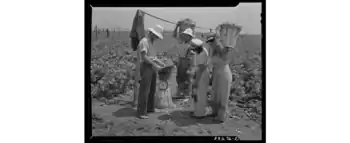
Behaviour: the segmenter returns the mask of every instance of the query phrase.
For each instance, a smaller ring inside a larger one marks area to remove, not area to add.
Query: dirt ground
[[[132,99],[128,96],[114,98],[114,103],[109,103],[109,105],[103,102],[93,99],[92,104],[93,122],[93,136],[237,136],[242,140],[261,140],[262,136],[260,124],[249,119],[245,114],[244,109],[237,107],[234,103],[229,105],[230,116],[225,123],[221,123],[214,122],[212,117],[207,117],[203,119],[194,119],[190,117],[191,106],[190,106],[189,102],[175,101],[177,108],[171,109],[156,110],[156,113],[149,113],[149,119],[140,119],[136,117],[136,110],[130,106],[131,101]]]

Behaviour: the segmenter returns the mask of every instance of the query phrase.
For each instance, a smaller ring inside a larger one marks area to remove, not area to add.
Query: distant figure
[[[106,28],[107,38],[109,38],[109,30],[107,29]]]
[[[96,36],[97,39],[97,32],[98,28],[97,30],[97,25],[95,25],[95,29],[94,29]]]
[[[98,38],[98,29],[96,24],[94,30],[96,37],[96,41]]]

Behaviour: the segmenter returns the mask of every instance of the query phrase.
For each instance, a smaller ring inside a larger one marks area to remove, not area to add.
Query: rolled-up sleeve
[[[143,62],[142,61],[141,53],[144,52],[147,54],[148,50],[148,44],[145,40],[141,40],[138,46],[138,55],[139,63]]]

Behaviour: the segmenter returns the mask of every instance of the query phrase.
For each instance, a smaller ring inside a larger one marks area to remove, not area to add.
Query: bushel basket
[[[241,32],[242,28],[241,26],[236,25],[232,23],[225,22],[225,23],[219,25],[216,29],[220,39],[223,43],[222,43],[224,47],[228,47],[235,48],[237,39],[238,39],[239,33]]]

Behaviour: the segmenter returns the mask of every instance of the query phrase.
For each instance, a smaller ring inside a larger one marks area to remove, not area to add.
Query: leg
[[[136,105],[138,101],[139,89],[140,85],[139,81],[136,80],[134,86],[134,91],[133,104]]]
[[[212,106],[211,104],[212,110],[212,115],[215,116],[216,116],[218,111],[218,107],[216,106],[218,106],[217,102],[219,98],[218,95],[219,97],[218,85],[219,87],[218,83],[218,79],[220,75],[218,75],[214,73],[213,74],[212,79],[213,77],[212,86]]]
[[[229,91],[225,89],[225,91],[222,91],[220,94],[221,100],[220,98],[219,104],[219,108],[217,116],[217,120],[222,122],[225,121],[227,113],[228,107],[227,103],[228,105],[229,92],[226,91]]]
[[[134,72],[134,76],[133,76],[135,81],[134,86],[134,90],[133,105],[134,103],[133,107],[134,106],[137,104],[138,100],[139,91],[140,85],[140,64],[138,60],[138,59],[137,60],[134,64],[136,65],[136,71]]]
[[[137,111],[139,115],[146,115],[147,113],[147,109],[148,96],[150,91],[150,87],[151,77],[152,76],[151,73],[150,69],[145,68],[144,72],[143,70],[142,78],[141,78],[139,91],[138,102]]]
[[[150,91],[148,97],[147,112],[154,112],[155,108],[154,102],[155,98],[156,86],[157,79],[157,75],[155,71],[152,71],[152,73],[150,85]]]
[[[228,106],[228,102],[230,93],[230,89],[232,80],[232,75],[228,72],[226,72],[224,77],[225,77],[225,81],[224,79],[221,81],[220,87],[220,95],[221,99],[219,101],[220,107],[219,105],[219,109],[218,116],[217,117],[219,121],[224,122],[226,118],[227,114]]]

